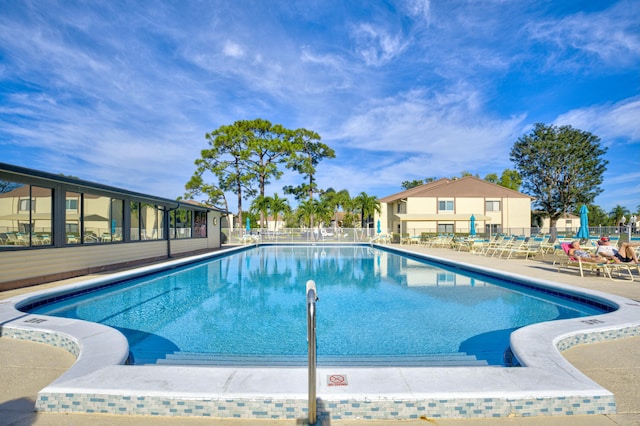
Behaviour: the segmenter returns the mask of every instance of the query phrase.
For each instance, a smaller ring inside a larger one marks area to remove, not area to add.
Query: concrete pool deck
[[[12,339],[0,338],[0,354],[3,382],[15,385],[2,386],[0,405],[0,417],[4,419],[15,418],[18,424],[80,424],[141,424],[147,421],[151,424],[175,423],[177,418],[156,417],[73,414],[33,413],[33,400],[40,389],[58,376],[73,363],[74,357],[62,350],[37,343],[16,341]],[[603,343],[597,343],[575,347],[563,353],[577,368],[614,394],[617,405],[617,414],[581,416],[455,420],[443,419],[428,419],[433,424],[450,425],[479,424],[603,424],[640,424],[640,338],[634,337]],[[431,255],[541,279],[563,283],[617,295],[638,301],[640,300],[640,282],[613,282],[603,277],[587,276],[581,279],[576,272],[557,272],[556,268],[546,263],[536,261],[508,260],[486,258],[452,250],[402,246],[400,248],[423,251]],[[0,300],[43,288],[39,287],[0,293]],[[180,417],[179,422],[198,424],[208,419]],[[270,424],[299,424],[299,420],[263,421]],[[230,424],[253,423],[257,420],[224,420]],[[349,420],[320,419],[327,422],[348,424],[355,421]],[[375,424],[380,421],[369,420],[366,424]],[[424,424],[423,419],[414,422]],[[29,362],[30,357],[37,357]],[[46,359],[38,358],[39,354]]]

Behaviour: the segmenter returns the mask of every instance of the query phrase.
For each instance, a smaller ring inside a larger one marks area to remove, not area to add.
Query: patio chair
[[[607,277],[613,281],[619,281],[612,276],[612,271],[616,272],[618,276],[621,276],[621,272],[625,272],[628,276],[630,281],[634,281],[634,277],[628,264],[622,263],[611,263],[603,262],[599,263],[591,262],[585,262],[580,259],[580,257],[576,257],[569,255],[570,243],[563,242],[565,243],[561,243],[561,248],[566,255],[562,261],[558,262],[558,272],[564,266],[568,268],[572,267],[576,267],[579,269],[581,277],[584,277],[584,271],[587,270],[594,272],[594,271],[599,275],[603,272]]]
[[[484,253],[487,256],[494,257],[498,254],[500,254],[505,250],[512,247],[517,237],[505,237],[501,239],[495,241],[491,244],[489,246]]]
[[[521,241],[519,245],[515,245],[507,250],[506,249],[507,257],[505,258],[510,259],[519,256],[524,256],[526,261],[530,256],[534,257],[540,252],[537,246],[531,244],[530,236]],[[503,253],[501,253],[500,256],[501,257]]]
[[[24,235],[17,233],[7,233],[8,243],[12,245],[17,245],[26,246],[30,245],[28,240]]]

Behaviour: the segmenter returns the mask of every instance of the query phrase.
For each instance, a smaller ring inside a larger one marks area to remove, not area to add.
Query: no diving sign
[[[347,376],[344,374],[333,374],[327,376],[327,385],[330,386],[347,386],[348,384]]]

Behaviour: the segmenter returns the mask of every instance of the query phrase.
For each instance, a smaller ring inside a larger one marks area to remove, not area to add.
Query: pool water
[[[315,280],[319,299],[317,306],[317,344],[318,364],[355,365],[422,365],[433,359],[452,359],[463,354],[488,365],[502,365],[511,331],[533,323],[592,315],[604,312],[596,307],[557,297],[495,278],[452,270],[422,260],[367,246],[274,246],[254,248],[165,272],[130,280],[97,290],[33,308],[29,312],[93,321],[116,328],[127,337],[134,363],[209,363],[243,365],[297,365],[307,361],[305,283],[310,279]]]

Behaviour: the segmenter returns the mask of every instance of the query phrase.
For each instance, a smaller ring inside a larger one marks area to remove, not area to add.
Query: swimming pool
[[[110,326],[122,332],[128,339],[132,364],[217,365],[306,365],[307,346],[304,283],[311,278],[316,282],[321,301],[318,305],[318,365],[390,366],[503,365],[511,333],[521,327],[540,322],[588,316],[611,311],[611,307],[564,298],[491,276],[456,270],[380,248],[360,245],[273,246],[258,247],[158,274],[126,281],[74,296],[23,308],[31,313],[86,320]]]
[[[410,257],[424,259],[448,268],[500,278],[526,287],[531,286],[548,293],[609,306],[616,310],[606,314],[539,323],[520,328],[510,335],[511,348],[522,364],[522,368],[482,367],[421,367],[409,366],[379,367],[333,366],[319,367],[317,371],[318,416],[337,420],[376,419],[465,418],[530,416],[608,414],[617,411],[613,394],[588,378],[564,359],[560,352],[575,345],[640,335],[640,304],[626,298],[542,279],[460,262],[457,253],[451,253],[450,258],[412,252],[397,245],[392,250]],[[220,366],[216,367],[124,365],[129,355],[127,338],[113,328],[91,322],[21,312],[20,308],[78,292],[185,266],[247,249],[229,248],[221,251],[86,279],[66,286],[31,293],[0,301],[0,332],[2,336],[41,342],[63,348],[77,356],[76,364],[37,394],[36,407],[38,411],[124,414],[276,419],[305,419],[307,411],[307,369],[302,367],[270,367]]]

